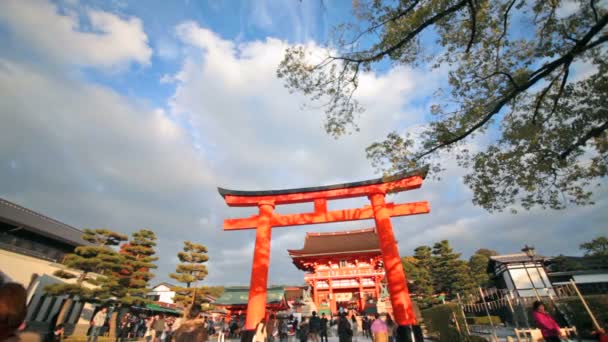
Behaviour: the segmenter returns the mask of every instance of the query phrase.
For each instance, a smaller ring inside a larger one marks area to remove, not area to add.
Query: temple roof
[[[7,200],[0,198],[0,222],[14,226],[47,238],[51,240],[58,241],[74,247],[86,245],[90,245],[90,243],[82,239],[83,231],[56,220]]]
[[[325,233],[307,233],[305,239],[304,248],[297,250],[288,250],[289,255],[293,258],[302,258],[307,257],[351,254],[370,253],[381,253],[378,237],[375,228],[365,229]]]
[[[230,288],[225,288],[224,293],[212,304],[222,306],[226,306],[247,305],[248,303],[249,287],[228,287]],[[267,304],[278,304],[284,301],[285,295],[285,291],[284,287],[276,286],[278,287],[269,287],[267,290]]]
[[[313,192],[357,187],[362,186],[380,184],[409,177],[418,176],[425,178],[428,172],[428,167],[400,173],[385,177],[362,181],[343,183],[324,186],[275,190],[253,191],[232,190],[218,187],[218,191],[223,198],[228,195],[237,196],[271,196],[291,194]]]

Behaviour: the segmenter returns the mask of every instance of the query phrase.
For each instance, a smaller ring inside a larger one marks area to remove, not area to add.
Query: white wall
[[[175,292],[171,290],[168,286],[164,285],[161,284],[153,289],[152,292],[153,295],[157,295],[159,296],[159,300],[157,301],[170,304],[174,304],[173,296],[174,297],[175,296]]]

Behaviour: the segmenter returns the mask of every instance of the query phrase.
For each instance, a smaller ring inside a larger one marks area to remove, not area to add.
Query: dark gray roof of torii
[[[218,187],[218,191],[223,198],[228,195],[237,196],[266,196],[283,195],[299,193],[304,193],[322,191],[356,187],[370,185],[380,184],[414,176],[420,176],[424,179],[428,172],[428,167],[424,167],[416,170],[399,173],[385,177],[362,181],[337,184],[323,186],[274,190],[253,191],[233,190]]]
[[[75,247],[85,245],[89,245],[90,243],[82,239],[83,232],[78,229],[34,211],[4,199],[0,198],[0,221],[40,235],[56,241],[62,242]]]

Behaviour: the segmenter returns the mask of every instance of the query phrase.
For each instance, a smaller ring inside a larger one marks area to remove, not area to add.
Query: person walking
[[[91,322],[91,331],[87,339],[87,342],[92,341],[97,342],[98,336],[102,334],[103,327],[107,318],[107,307],[102,307],[94,316]]]
[[[309,336],[312,342],[319,342],[319,333],[321,328],[321,324],[320,319],[317,315],[316,311],[312,311],[312,316],[309,321]]]
[[[388,329],[387,325],[385,321],[387,316],[376,314],[375,319],[371,325],[371,331],[373,338],[373,342],[388,342]]]
[[[321,314],[320,322],[320,326],[319,333],[321,341],[322,342],[328,342],[328,320],[326,317],[325,312]]]
[[[310,331],[309,323],[307,322],[305,317],[302,317],[300,324],[298,325],[297,334],[298,338],[300,342],[307,342],[308,340],[309,335]]]
[[[351,317],[351,326],[353,333],[353,340],[356,342],[358,341],[358,336],[359,332],[357,320],[355,313],[353,312],[352,316]]]
[[[271,314],[268,321],[266,328],[267,334],[267,342],[274,342],[276,337],[279,335],[277,322],[276,318],[274,314]]]
[[[165,319],[163,314],[161,314],[156,317],[158,317],[154,322],[152,327],[154,332],[154,342],[162,342],[163,336],[162,336],[165,329]]]
[[[353,333],[351,325],[345,313],[341,313],[339,319],[338,317],[337,332],[339,338],[339,342],[351,342],[352,340]]]
[[[388,340],[389,342],[393,342],[395,341],[396,329],[397,325],[396,324],[393,320],[390,314],[387,314],[386,317],[386,321],[388,336]]]
[[[256,325],[255,333],[253,337],[252,342],[266,342],[267,337],[268,335],[267,326],[263,320]]]
[[[559,326],[557,323],[545,310],[544,304],[540,301],[535,301],[533,304],[533,317],[536,325],[541,331],[543,338],[546,342],[557,342],[561,341],[562,334]]]

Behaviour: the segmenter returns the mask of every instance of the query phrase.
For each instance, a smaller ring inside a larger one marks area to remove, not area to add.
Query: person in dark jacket
[[[319,333],[321,340],[321,342],[328,342],[328,336],[327,332],[328,326],[328,320],[326,317],[325,313],[322,313],[320,320],[320,326]]]
[[[349,321],[345,313],[341,313],[339,318],[338,321],[338,332],[339,342],[351,342],[352,340],[353,333],[350,322]]]

